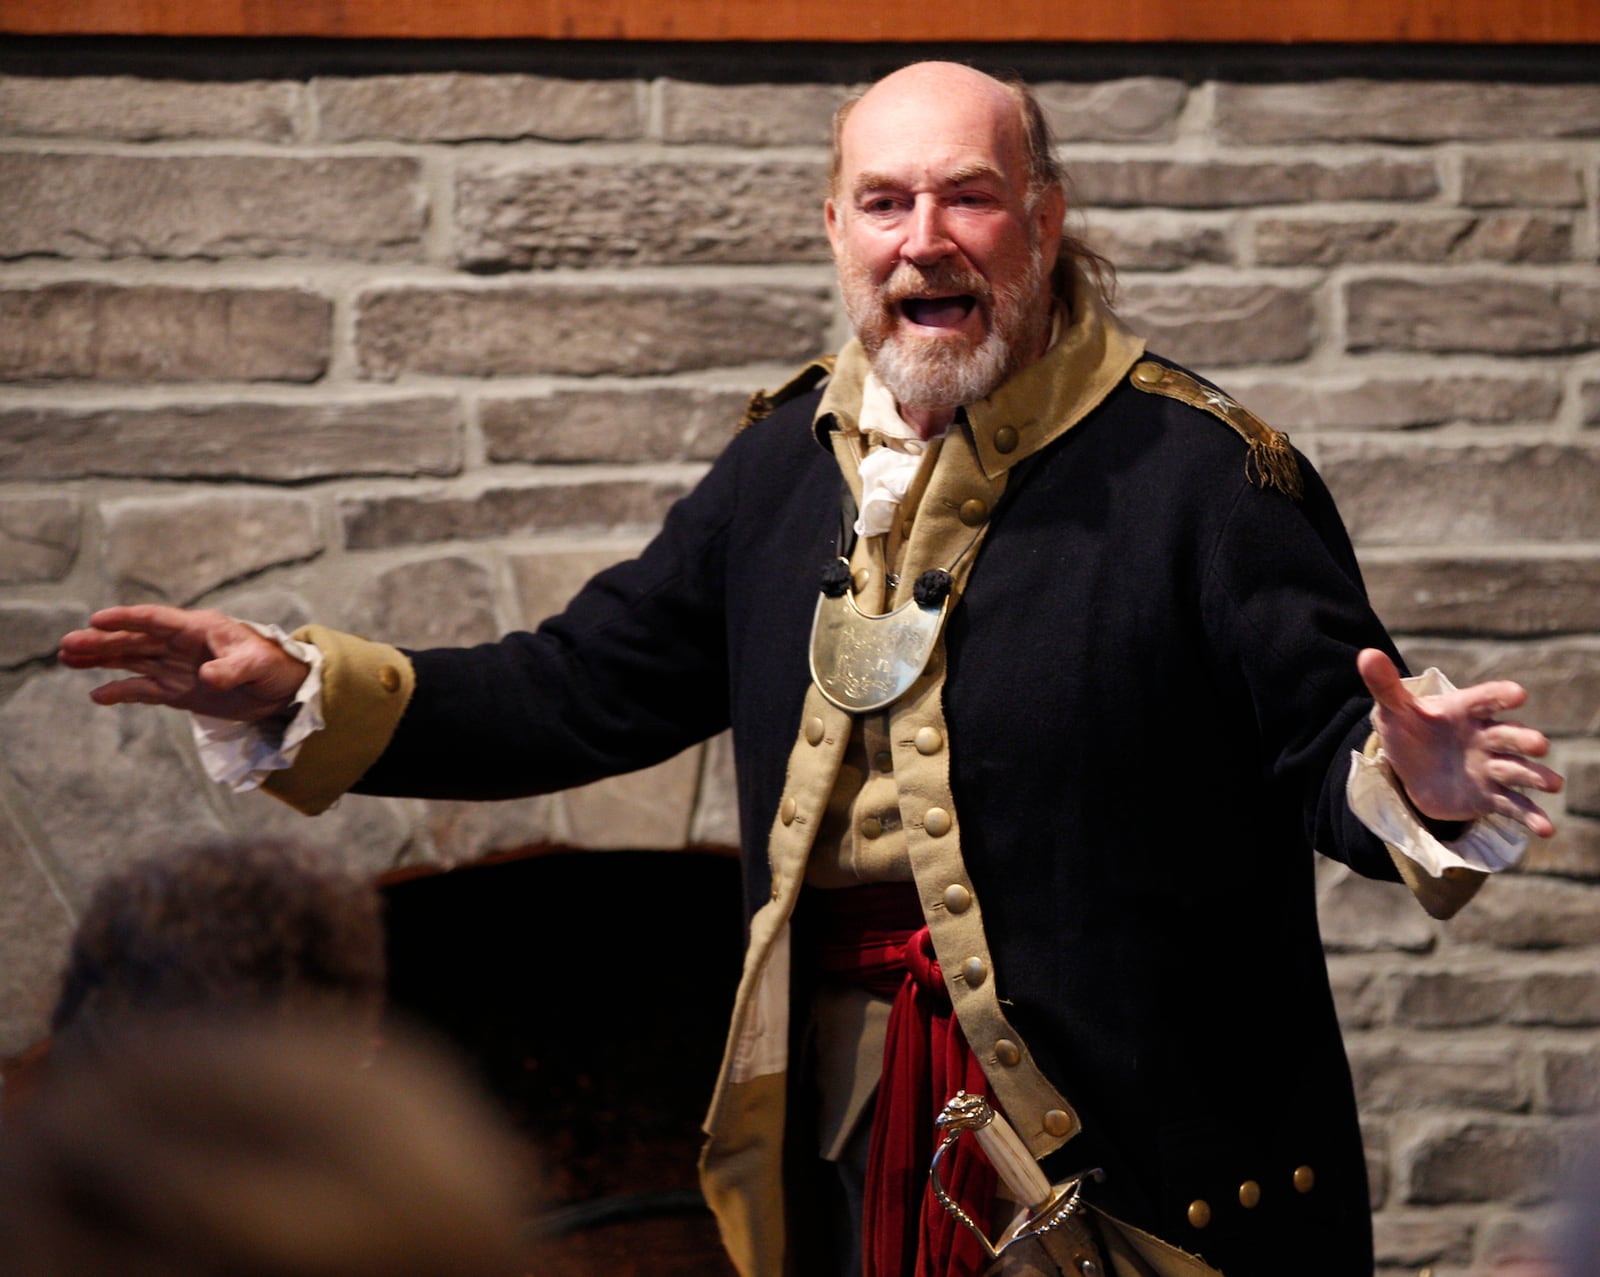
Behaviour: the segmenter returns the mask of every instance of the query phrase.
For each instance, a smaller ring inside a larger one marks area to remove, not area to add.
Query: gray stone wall
[[[226,830],[292,832],[373,871],[544,841],[601,848],[733,844],[727,752],[722,741],[643,774],[560,796],[485,807],[351,798],[314,825],[258,795],[232,796],[203,783],[181,719],[158,711],[93,709],[85,694],[97,679],[53,667],[54,640],[97,606],[135,599],[211,606],[290,625],[311,617],[414,645],[478,641],[549,614],[594,569],[633,551],[726,440],[748,393],[841,338],[819,212],[829,114],[848,88],[898,59],[763,49],[438,52],[399,67],[279,48],[270,58],[126,45],[77,62],[32,50],[0,64],[0,905],[0,1054],[38,1035],[73,915],[102,871],[139,852]],[[1311,453],[1340,499],[1381,611],[1415,662],[1437,662],[1459,682],[1512,673],[1532,689],[1527,718],[1553,735],[1572,786],[1551,804],[1562,831],[1449,925],[1429,922],[1402,891],[1323,867],[1324,927],[1368,1130],[1382,1267],[1479,1270],[1547,1227],[1550,1195],[1600,1099],[1600,82],[1579,57],[1512,82],[1488,49],[1427,73],[1276,54],[1270,64],[1035,50],[1021,60],[1051,112],[1091,236],[1121,267],[1121,312],[1160,349],[1222,382]]]

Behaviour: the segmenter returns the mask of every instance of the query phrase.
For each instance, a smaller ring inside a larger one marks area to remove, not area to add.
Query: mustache
[[[971,295],[981,304],[986,304],[990,297],[990,290],[986,281],[979,275],[955,264],[944,262],[925,268],[902,262],[878,289],[879,299],[891,307],[908,298]]]

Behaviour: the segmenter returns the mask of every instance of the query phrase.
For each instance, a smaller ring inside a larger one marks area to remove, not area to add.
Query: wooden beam
[[[1199,5],[1190,0],[950,0],[935,5],[923,0],[615,0],[0,0],[0,33],[17,35],[238,36],[362,38],[830,42],[1135,42],[1574,44],[1600,43],[1600,0],[1211,0]]]

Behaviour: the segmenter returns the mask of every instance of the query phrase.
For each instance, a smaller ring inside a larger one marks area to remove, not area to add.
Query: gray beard
[[[952,410],[988,396],[1035,357],[1044,342],[1051,316],[1048,305],[1031,312],[1043,290],[1043,259],[1037,245],[1030,249],[1027,269],[1020,279],[997,287],[987,296],[988,333],[975,349],[942,338],[902,332],[885,318],[884,289],[870,288],[863,280],[840,277],[844,299],[851,322],[867,353],[872,370],[901,407],[924,411]]]

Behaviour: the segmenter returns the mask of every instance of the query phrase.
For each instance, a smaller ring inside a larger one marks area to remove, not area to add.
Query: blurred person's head
[[[518,1242],[519,1172],[503,1133],[453,1068],[413,1043],[390,1043],[374,1062],[361,1066],[349,1035],[307,1025],[236,1022],[122,1034],[113,1053],[80,1057],[64,1067],[0,1133],[0,1268],[10,1277],[104,1274],[131,1277],[500,1277],[522,1271]]]
[[[359,1032],[374,1032],[383,1003],[386,968],[380,896],[372,882],[319,865],[312,851],[269,841],[211,843],[141,861],[108,876],[99,884],[75,933],[52,1022],[58,1056],[100,1052],[127,1027],[154,1019],[264,1015],[290,1021],[325,1018]]]

